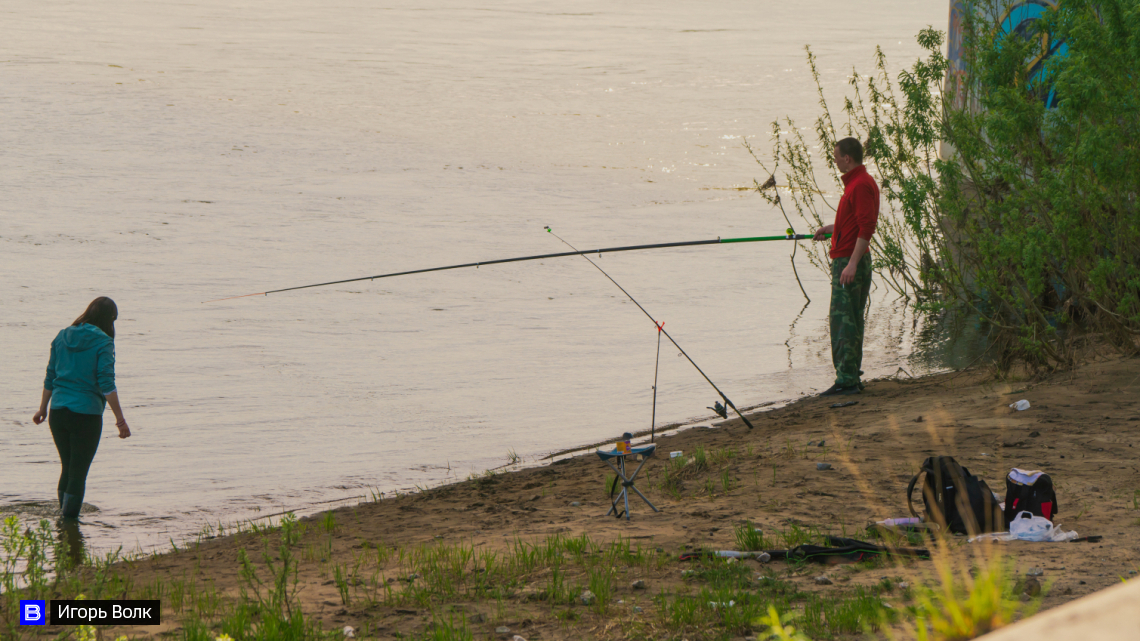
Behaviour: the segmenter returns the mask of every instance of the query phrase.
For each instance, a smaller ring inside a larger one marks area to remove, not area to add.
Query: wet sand
[[[622,638],[631,621],[654,619],[652,595],[681,587],[683,566],[675,556],[686,549],[734,549],[733,526],[747,519],[770,533],[793,525],[814,526],[860,538],[867,523],[879,518],[907,516],[905,487],[924,457],[949,454],[1004,495],[1004,475],[1013,467],[1044,470],[1054,478],[1059,504],[1056,526],[1105,539],[1098,543],[999,543],[1023,573],[1031,567],[1044,569],[1043,584],[1052,586],[1042,605],[1047,609],[1119,582],[1140,568],[1140,513],[1133,499],[1140,484],[1136,445],[1140,442],[1140,358],[1101,360],[1038,380],[996,379],[990,371],[975,370],[914,379],[873,381],[862,395],[837,399],[859,404],[832,410],[833,399],[810,398],[750,417],[757,429],[750,431],[737,419],[658,438],[659,457],[649,463],[638,484],[662,511],[655,513],[636,500],[631,522],[603,516],[609,506],[605,467],[592,452],[534,468],[517,470],[333,511],[332,563],[349,564],[368,547],[465,542],[479,550],[504,549],[513,539],[535,540],[559,533],[609,541],[622,537],[671,557],[658,571],[632,571],[618,582],[617,604],[604,619],[587,612],[573,624],[553,618],[550,606],[530,602],[526,589],[494,613],[478,602],[454,605],[468,614],[485,614],[484,622],[475,624],[476,638],[490,637],[500,624],[529,639]],[[343,607],[325,561],[301,561],[298,596],[306,614],[320,620],[326,629],[367,625],[376,639],[422,631],[430,618],[425,608]],[[229,595],[238,594],[238,549],[256,544],[251,534],[205,540],[190,549],[132,562],[134,583],[198,576]],[[784,577],[805,591],[837,591],[875,583],[888,574],[909,581],[930,581],[932,564],[919,561],[879,572],[810,567]],[[670,451],[692,452],[700,445],[710,451],[731,448],[735,456],[686,481],[680,500],[654,487]],[[317,540],[325,513],[301,520],[309,525],[306,539]],[[833,586],[817,586],[812,579],[823,571],[837,579]],[[966,554],[977,546],[955,536],[952,546]],[[1032,409],[1017,413],[1007,406],[1020,399],[1029,399]],[[630,582],[640,578],[649,585],[646,591],[631,590]],[[726,471],[734,487],[725,492],[721,482]],[[832,470],[817,471],[819,462],[832,463]],[[714,480],[711,495],[706,492],[705,477]],[[173,615],[163,629],[177,628]],[[390,576],[399,576],[393,559]]]

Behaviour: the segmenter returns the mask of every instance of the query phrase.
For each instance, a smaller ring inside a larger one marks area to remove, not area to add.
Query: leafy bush
[[[1136,353],[1140,325],[1140,213],[1137,200],[1140,177],[1140,43],[1140,0],[1068,0],[1036,22],[1037,34],[1004,33],[992,26],[1008,5],[998,0],[966,2],[963,18],[965,82],[945,82],[949,62],[941,52],[944,34],[928,28],[917,36],[927,54],[892,80],[880,49],[874,76],[851,74],[852,95],[844,100],[845,123],[837,128],[819,82],[815,57],[808,49],[808,61],[819,88],[822,113],[813,127],[818,147],[813,148],[790,119],[772,124],[772,180],[757,187],[772,204],[790,208],[812,226],[830,222],[833,209],[823,193],[843,190],[830,153],[836,139],[850,135],[865,141],[865,162],[879,184],[885,201],[871,249],[879,278],[926,314],[962,308],[985,320],[1006,366],[1016,359],[1047,368],[1071,365],[1082,339],[1092,336],[1127,353]],[[811,250],[813,264],[826,267],[826,249],[818,243]],[[1048,57],[1050,43],[1065,42],[1068,55]],[[1053,92],[1057,107],[1048,110],[1042,97]]]

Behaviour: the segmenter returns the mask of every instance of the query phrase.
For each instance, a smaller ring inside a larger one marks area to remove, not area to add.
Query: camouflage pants
[[[846,286],[840,285],[840,275],[849,263],[850,258],[838,258],[831,261],[832,285],[830,307],[830,328],[833,362],[837,375],[836,384],[845,387],[861,384],[860,380],[866,308],[872,275],[871,257],[865,253],[857,267],[854,281]]]

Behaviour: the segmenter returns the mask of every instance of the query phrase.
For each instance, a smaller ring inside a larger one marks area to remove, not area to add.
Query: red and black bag
[[[924,473],[923,494],[925,521],[937,523],[943,528],[953,533],[974,535],[982,533],[1005,531],[1006,522],[996,497],[985,481],[973,475],[949,456],[936,456],[925,459],[920,470],[910,481],[907,491],[908,507],[912,516],[918,517],[913,505],[911,496],[918,480]]]
[[[1037,516],[1041,516],[1052,521],[1059,510],[1057,499],[1052,481],[1048,474],[1038,471],[1029,471],[1013,468],[1006,478],[1006,493],[1004,515],[1004,520],[1007,530],[1010,523],[1020,512],[1027,511]]]

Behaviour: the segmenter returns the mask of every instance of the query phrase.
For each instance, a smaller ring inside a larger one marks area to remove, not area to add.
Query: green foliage
[[[57,537],[48,520],[40,519],[35,528],[23,525],[16,516],[7,516],[0,526],[0,638],[19,638],[19,598],[44,600],[57,599],[104,599],[119,595],[130,588],[129,583],[116,570],[115,566],[121,559],[118,549],[101,557],[85,555],[82,550],[70,550],[66,535]]]
[[[11,595],[21,588],[31,598],[44,598],[51,593],[55,583],[49,578],[53,569],[51,560],[54,543],[48,520],[40,520],[38,529],[28,528],[22,532],[20,520],[14,516],[9,516],[4,519],[0,533],[0,584],[0,593]],[[7,630],[13,637],[19,623],[18,600],[7,597],[0,609],[0,630]],[[64,555],[57,550],[53,558],[62,559]]]
[[[766,614],[758,618],[758,623],[768,626],[769,632],[766,638],[771,641],[811,641],[808,637],[791,625],[795,617],[791,614],[780,615],[774,605],[770,604]]]
[[[804,544],[825,545],[826,541],[826,536],[817,526],[811,526],[803,527],[795,523],[791,523],[787,530],[776,530],[776,534],[774,538],[782,540],[782,546],[790,549]]]
[[[695,446],[692,462],[693,470],[697,472],[703,471],[709,469],[709,461],[708,454],[704,446]]]
[[[240,587],[240,600],[228,608],[223,615],[209,626],[219,628],[237,641],[300,640],[325,638],[327,634],[316,624],[306,619],[297,601],[299,562],[292,550],[292,543],[298,542],[295,519],[287,518],[282,521],[280,542],[275,546],[268,532],[260,534],[262,564],[255,563],[244,548],[238,551]],[[184,617],[184,630],[194,630],[209,623],[217,606],[202,608],[203,602],[198,598],[193,612]]]
[[[721,472],[721,484],[722,490],[726,493],[732,491],[736,486],[736,481],[729,470],[726,469]]]
[[[1037,22],[1038,37],[1002,33],[992,27],[1007,5],[1003,0],[969,1],[963,21],[965,81],[953,75],[941,91],[949,66],[941,52],[943,33],[927,28],[917,36],[926,56],[891,79],[882,50],[876,49],[876,74],[867,77],[854,71],[842,110],[846,122],[836,128],[810,48],[807,58],[817,83],[822,111],[814,126],[816,149],[790,119],[772,124],[772,172],[778,188],[760,193],[783,210],[786,203],[812,227],[831,222],[833,207],[822,194],[841,192],[842,184],[829,152],[838,138],[851,135],[865,141],[865,162],[881,187],[884,202],[871,250],[878,278],[927,314],[960,308],[985,320],[1005,365],[1019,359],[1037,367],[1071,366],[1080,338],[1094,335],[1127,353],[1136,352],[1140,321],[1140,75],[1140,0],[1069,0]],[[1068,55],[1050,57],[1038,77],[1031,76],[1030,65],[1060,40],[1068,45]],[[816,242],[809,253],[816,266],[826,267],[826,248]],[[1059,98],[1055,109],[1046,109],[1042,96],[1053,89]]]
[[[737,544],[737,550],[744,551],[760,551],[771,548],[764,539],[763,533],[754,526],[751,522],[745,521],[734,526],[734,533]]]
[[[411,635],[417,639],[471,640],[476,632],[451,603],[497,603],[498,621],[504,616],[504,605],[516,599],[542,602],[552,616],[569,624],[593,616],[603,620],[626,616],[619,604],[619,583],[673,566],[676,557],[624,538],[605,542],[588,537],[557,535],[531,540],[515,539],[504,550],[481,550],[472,543],[434,541],[406,549],[374,543],[335,564],[328,549],[329,569],[344,606],[356,612],[409,605],[431,612],[431,623]],[[672,638],[724,638],[744,636],[799,641],[887,633],[898,624],[917,635],[933,632],[938,641],[969,638],[970,634],[999,626],[1026,612],[1012,597],[1019,589],[1013,583],[1012,567],[993,556],[979,562],[976,570],[956,569],[944,548],[935,558],[941,585],[919,588],[910,608],[886,608],[881,596],[894,590],[895,578],[869,588],[835,586],[824,592],[801,592],[788,577],[752,563],[705,556],[692,562],[680,590],[657,592],[645,618],[655,618]],[[211,641],[224,635],[236,641],[301,640],[343,638],[339,630],[326,631],[300,609],[297,548],[303,545],[300,525],[290,514],[278,528],[262,528],[249,538],[252,554],[243,549],[238,553],[239,594],[221,594],[212,580],[197,574],[160,578],[138,587],[116,573],[131,570],[116,554],[87,559],[75,569],[47,521],[29,529],[10,517],[0,531],[0,588],[0,636],[20,638],[10,596],[49,598],[158,598],[182,628],[177,634],[188,641]],[[820,529],[789,524],[785,530],[772,528],[767,538],[747,522],[735,528],[742,549],[764,549],[822,542]],[[94,639],[100,632],[92,628],[77,629],[73,637]],[[586,606],[580,597],[587,588],[596,598]],[[327,535],[320,529],[310,535],[324,540]],[[369,639],[368,623],[357,634]],[[385,578],[384,573],[402,577],[399,582]],[[910,589],[898,597],[910,602]]]
[[[718,466],[736,457],[736,451],[731,448],[719,448],[711,453],[708,458],[711,466]]]
[[[877,630],[884,622],[892,623],[898,618],[885,608],[875,590],[868,591],[860,587],[842,597],[798,591],[794,583],[769,576],[753,579],[754,569],[748,564],[713,558],[700,559],[687,578],[688,582],[700,586],[700,590],[660,594],[656,598],[663,625],[678,633],[690,632],[698,638],[721,638],[725,635],[804,641],[814,638],[822,639]],[[794,618],[796,626],[789,625]],[[781,617],[778,612],[788,613]]]
[[[805,604],[801,621],[805,629],[826,630],[833,634],[857,634],[876,625],[881,617],[887,616],[887,612],[882,612],[882,601],[878,596],[858,587],[854,594],[842,599],[814,599]]]
[[[1023,608],[1016,595],[1013,564],[995,553],[980,559],[979,567],[971,569],[954,561],[944,547],[933,557],[940,584],[934,587],[923,587],[917,592],[915,605],[912,609],[915,619],[911,630],[918,641],[964,641],[972,639],[1009,624],[1017,615],[1028,616],[1032,614],[1040,604],[1039,597]]]
[[[598,565],[587,570],[588,584],[588,589],[595,595],[596,599],[592,607],[600,616],[606,616],[613,598],[614,588],[614,572],[612,566]]]
[[[605,475],[604,483],[603,487],[606,494],[611,496],[611,492],[614,496],[621,491],[616,487],[617,476],[608,472]]]
[[[343,605],[349,605],[349,587],[344,568],[339,564],[334,565],[334,582]]]
[[[413,638],[424,641],[474,641],[474,635],[466,621],[461,619],[457,623],[454,617],[450,617],[445,621],[439,618],[435,618],[428,631],[422,635],[418,635]]]
[[[754,551],[778,549],[791,549],[801,545],[809,544],[816,545],[825,545],[827,534],[814,526],[804,527],[794,523],[790,524],[787,529],[771,528],[767,536],[750,522],[745,521],[734,526],[734,534],[738,551]]]
[[[305,527],[299,524],[293,512],[288,512],[283,517],[280,524],[282,543],[287,546],[292,546],[299,542],[301,537],[304,533]]]
[[[685,460],[679,457],[678,458],[669,460],[662,466],[661,479],[657,487],[675,499],[680,499],[684,490],[681,469],[684,465]],[[679,460],[679,464],[673,463]]]

